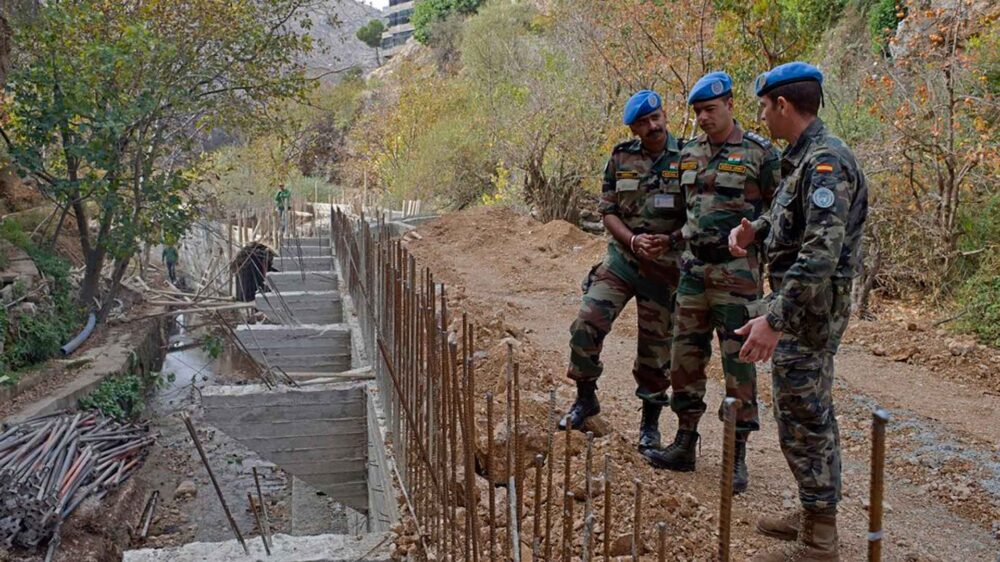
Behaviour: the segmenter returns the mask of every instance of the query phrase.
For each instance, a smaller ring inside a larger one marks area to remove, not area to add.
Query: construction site
[[[558,220],[544,224],[499,207],[436,216],[372,210],[370,217],[347,206],[302,203],[286,235],[251,218],[205,223],[182,242],[182,273],[193,292],[158,293],[157,330],[161,347],[151,346],[149,371],[172,372],[171,381],[151,390],[142,425],[88,430],[96,414],[73,415],[74,401],[111,373],[75,378],[32,402],[30,391],[5,412],[4,459],[27,451],[43,423],[63,418],[76,425],[45,440],[58,456],[57,437],[75,433],[82,441],[78,455],[106,434],[118,438],[100,449],[78,491],[55,495],[67,516],[31,524],[15,489],[5,488],[7,544],[14,559],[162,561],[204,560],[595,559],[744,560],[768,544],[752,531],[752,521],[766,506],[793,506],[795,488],[778,451],[773,422],[765,421],[749,452],[751,490],[726,501],[726,423],[707,424],[695,473],[681,474],[652,469],[635,450],[638,410],[630,391],[631,306],[605,349],[610,375],[602,385],[605,409],[581,431],[557,431],[556,422],[572,399],[572,386],[563,376],[567,330],[579,298],[577,279],[603,253],[603,240]],[[900,319],[896,334],[875,331],[863,322],[853,330],[848,352],[839,356],[837,390],[845,460],[842,547],[846,560],[864,560],[871,546],[873,476],[883,474],[880,547],[884,560],[995,560],[1000,466],[996,438],[996,394],[971,390],[980,362],[997,356],[950,355],[961,378],[936,376],[933,354],[911,364],[879,355],[918,337],[944,339],[911,319]],[[263,283],[247,304],[224,299],[246,266],[262,272]],[[225,335],[216,358],[191,341],[204,331]],[[721,401],[720,372],[711,378],[710,396]],[[910,385],[905,389],[892,386],[902,368]],[[873,438],[885,440],[873,456]]]

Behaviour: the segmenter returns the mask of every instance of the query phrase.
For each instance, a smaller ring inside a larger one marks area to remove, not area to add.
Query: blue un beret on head
[[[729,75],[724,72],[716,71],[707,74],[698,80],[693,87],[688,99],[688,104],[715,99],[732,91],[732,81]]]
[[[758,76],[755,82],[755,90],[758,97],[762,96],[776,87],[796,82],[817,81],[822,88],[823,76],[821,71],[814,66],[804,62],[798,61],[778,66]]]
[[[662,99],[657,93],[651,90],[641,90],[633,95],[628,101],[625,106],[623,117],[623,123],[626,125],[631,125],[639,118],[648,114],[662,107]]]

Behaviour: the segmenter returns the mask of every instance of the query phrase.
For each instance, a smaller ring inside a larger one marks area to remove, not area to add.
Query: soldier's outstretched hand
[[[753,363],[769,360],[773,354],[781,334],[781,332],[773,329],[767,321],[766,316],[761,316],[751,320],[739,329],[735,330],[735,334],[742,336],[748,336],[740,351],[739,357],[742,362]]]
[[[754,242],[755,234],[754,229],[749,219],[743,218],[738,226],[732,229],[728,238],[728,243],[729,249],[732,255],[738,257],[743,257],[747,255],[747,248]]]

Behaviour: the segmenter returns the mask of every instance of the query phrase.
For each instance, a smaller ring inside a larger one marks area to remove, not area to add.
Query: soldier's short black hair
[[[794,106],[796,110],[802,113],[814,116],[818,114],[822,99],[822,89],[820,83],[811,80],[790,83],[776,87],[762,95],[768,98],[775,103],[779,97],[783,97]]]

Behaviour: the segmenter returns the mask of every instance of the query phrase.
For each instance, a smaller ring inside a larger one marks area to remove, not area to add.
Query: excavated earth
[[[866,554],[871,412],[875,404],[890,409],[894,417],[888,431],[884,561],[996,561],[1000,548],[1000,400],[995,372],[1000,365],[1000,353],[944,331],[918,310],[883,305],[875,320],[855,322],[837,359],[835,396],[844,452],[844,497],[840,512],[842,560],[863,560]],[[480,435],[486,435],[486,392],[497,397],[494,433],[501,453],[507,430],[502,419],[507,346],[519,364],[525,445],[531,455],[545,450],[549,424],[549,391],[555,389],[559,414],[572,402],[573,388],[564,375],[568,352],[568,328],[578,309],[582,277],[603,257],[606,242],[560,220],[543,224],[504,207],[484,207],[444,216],[423,225],[404,239],[410,251],[447,286],[452,310],[466,310],[477,328],[477,404]],[[656,546],[656,523],[666,522],[671,560],[711,560],[715,558],[722,424],[711,414],[701,421],[702,445],[696,472],[680,474],[651,469],[635,449],[640,414],[630,370],[635,348],[636,312],[630,303],[605,342],[605,374],[600,383],[603,426],[594,444],[595,472],[609,456],[613,467],[613,549],[627,555],[627,533],[631,532],[635,480],[643,483],[642,524],[645,545]],[[752,532],[757,516],[797,505],[794,481],[779,450],[771,406],[770,366],[758,364],[762,430],[752,438],[748,456],[752,480],[749,492],[734,499],[733,559],[743,560],[776,543]],[[583,495],[584,438],[573,432],[570,444],[573,490]],[[714,357],[709,372],[708,410],[714,413],[722,396],[721,367]],[[563,497],[564,437],[557,433],[553,458],[555,497]],[[660,421],[665,441],[677,428],[674,416],[666,411]],[[603,513],[603,493],[594,493],[594,512]],[[559,509],[554,509],[553,539],[559,541]],[[503,463],[495,464],[494,480],[504,479]],[[528,493],[524,508],[530,518],[535,508]],[[576,536],[580,536],[582,505],[578,504]],[[534,470],[528,469],[527,483],[533,490]],[[478,479],[485,498],[486,479]]]

